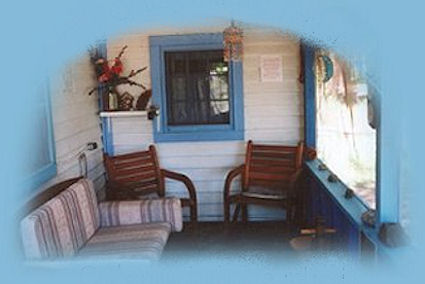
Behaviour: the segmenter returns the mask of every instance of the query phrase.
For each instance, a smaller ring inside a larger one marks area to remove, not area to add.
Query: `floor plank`
[[[241,223],[231,224],[225,224],[221,222],[201,222],[195,225],[185,224],[183,232],[171,234],[168,242],[163,253],[163,259],[177,257],[184,255],[192,256],[217,255],[248,255],[246,254],[261,256],[281,256],[293,253],[293,251],[289,244],[290,239],[298,234],[296,228],[292,228],[283,222],[250,222],[246,224]]]

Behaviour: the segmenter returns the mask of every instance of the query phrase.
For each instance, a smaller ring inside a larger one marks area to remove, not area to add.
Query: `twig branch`
[[[139,73],[140,73],[147,69],[147,66],[144,67],[135,71],[133,70],[131,70],[130,74],[126,77],[129,78],[130,78],[138,74]]]
[[[99,88],[97,87],[95,87],[91,89],[88,94],[89,96],[95,91]]]
[[[147,90],[147,88],[142,84],[129,79],[133,77],[147,69],[147,66],[144,67],[135,71],[133,70],[126,76],[119,77],[118,74],[114,74],[106,81],[101,85],[102,89],[106,89],[108,93],[118,93],[116,89],[117,86],[120,85],[126,84],[132,86],[137,86],[143,89],[143,90]],[[126,44],[121,50],[117,57],[114,58],[119,60],[124,53],[128,46]],[[93,88],[88,92],[89,96],[94,92],[100,88],[98,86]]]
[[[144,90],[148,89],[143,85],[143,84],[135,82],[131,80],[127,79],[127,84],[129,84],[131,86],[135,85],[142,88]]]
[[[121,50],[119,54],[116,58],[120,59],[121,57],[124,53],[128,46],[126,44]]]

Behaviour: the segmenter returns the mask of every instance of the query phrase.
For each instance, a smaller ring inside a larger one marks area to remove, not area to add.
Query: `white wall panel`
[[[100,122],[98,114],[98,103],[96,95],[88,96],[88,91],[97,84],[94,78],[93,70],[87,53],[82,55],[67,65],[54,77],[50,79],[52,83],[51,89],[52,109],[56,154],[57,168],[57,176],[45,184],[34,193],[35,194],[58,182],[71,178],[76,177],[80,175],[80,170],[78,162],[78,154],[85,146],[89,142],[96,142],[99,147],[96,151],[86,152],[88,167],[88,177],[94,181],[95,187],[101,197],[103,196],[104,181],[104,171],[102,153],[102,148]]]
[[[244,53],[243,70],[244,84],[245,140],[251,139],[260,142],[295,144],[303,137],[303,103],[302,86],[298,81],[300,66],[299,42],[293,37],[272,29],[254,27],[246,25],[244,29]],[[229,170],[243,162],[245,149],[245,141],[224,141],[222,142],[175,142],[161,143],[156,145],[161,166],[166,168],[184,173],[192,179],[198,192],[199,219],[211,221],[222,220],[223,212],[222,196],[225,176]],[[145,149],[153,142],[152,129],[152,123],[143,116],[133,118],[119,118],[113,119],[113,132],[114,148],[116,153],[122,153]],[[149,50],[148,35],[172,34],[176,31],[162,29],[155,32],[134,32],[108,41],[108,56],[114,57],[125,44],[129,46],[123,57],[125,72],[145,66],[149,64]],[[284,78],[282,82],[260,82],[260,56],[264,54],[282,55]],[[266,209],[252,207],[249,214],[251,219],[281,219],[285,217],[283,210]],[[186,192],[182,184],[171,181],[166,182],[168,194],[180,196],[185,196]],[[203,29],[204,32],[221,32],[226,24]],[[150,86],[149,72],[144,72],[138,80]],[[123,88],[135,95],[141,91],[136,88]],[[184,32],[201,32],[201,30],[189,29]],[[236,191],[239,181],[232,188]],[[189,212],[185,211],[186,217]]]

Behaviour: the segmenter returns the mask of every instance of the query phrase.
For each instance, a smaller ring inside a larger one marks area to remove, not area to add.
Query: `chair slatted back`
[[[288,184],[292,174],[302,167],[303,144],[299,142],[298,146],[265,145],[255,144],[250,140],[247,145],[247,148],[245,160],[245,169],[243,183],[244,190],[247,190],[251,186],[260,186],[272,189],[280,190]]]
[[[155,192],[157,192],[160,197],[164,196],[164,187],[163,180],[161,176],[160,168],[156,153],[155,147],[151,145],[148,151],[143,151],[127,154],[112,156],[104,155],[104,160],[109,180],[115,186],[119,186],[121,185],[131,189],[136,195],[143,195]]]

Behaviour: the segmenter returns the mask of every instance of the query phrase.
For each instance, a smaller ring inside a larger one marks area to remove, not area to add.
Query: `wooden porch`
[[[262,257],[277,257],[282,256],[286,257],[294,252],[289,243],[290,239],[298,234],[296,226],[289,226],[283,222],[269,221],[271,222],[255,222],[226,224],[222,222],[204,222],[196,224],[185,224],[183,231],[178,234],[171,235],[163,253],[162,258],[165,260],[188,255],[196,256],[213,255],[236,255],[244,252],[248,254],[255,254]]]

